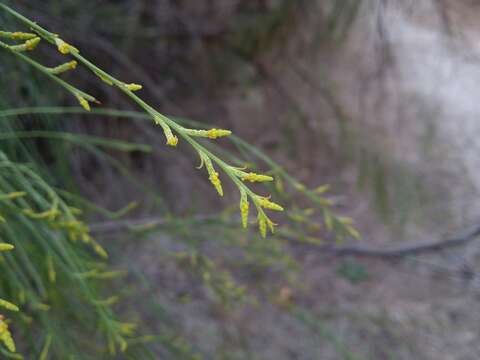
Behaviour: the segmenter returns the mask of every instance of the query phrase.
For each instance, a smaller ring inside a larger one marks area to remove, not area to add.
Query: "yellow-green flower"
[[[283,207],[269,200],[269,198],[265,197],[258,196],[257,198],[260,206],[267,209],[278,211],[282,211],[284,210]]]
[[[66,42],[60,38],[56,37],[55,39],[55,43],[60,53],[66,55],[72,52],[79,52],[78,49],[71,45]]]
[[[258,216],[258,223],[260,232],[262,237],[265,238],[267,233],[267,220],[266,216],[261,213],[259,213]]]
[[[70,70],[74,70],[77,66],[78,65],[77,61],[73,60],[66,63],[60,65],[56,67],[52,68],[49,69],[50,73],[55,74],[57,75],[65,72]]]
[[[133,91],[137,91],[142,89],[143,88],[142,85],[133,83],[129,83],[131,84],[125,84],[125,86],[128,90]]]
[[[16,352],[16,347],[11,334],[8,327],[8,323],[5,320],[4,316],[0,314],[0,340],[10,352]]]
[[[25,43],[25,49],[29,51],[30,51],[34,50],[41,40],[40,37],[35,37],[35,38],[27,40]]]
[[[19,309],[16,305],[12,303],[2,299],[0,299],[0,307],[2,307],[8,310],[17,312]]]
[[[240,207],[241,216],[242,224],[244,228],[247,228],[248,224],[248,223],[249,204],[246,192],[243,190],[241,190]]]
[[[14,247],[14,246],[10,244],[6,243],[0,243],[0,252],[3,251],[9,251],[15,248]]]
[[[91,108],[89,103],[85,98],[80,95],[76,95],[76,97],[82,107],[87,111],[91,111]]]
[[[217,173],[213,167],[211,160],[209,158],[205,158],[204,161],[209,175],[209,179],[211,183],[212,183],[219,194],[221,196],[223,196],[223,190],[219,176],[218,171]]]
[[[170,127],[158,116],[154,116],[154,122],[162,127],[163,130],[167,140],[166,143],[167,145],[175,147],[178,143],[178,137],[174,135],[173,134]]]
[[[185,131],[188,135],[198,137],[203,137],[212,139],[216,139],[220,137],[230,136],[232,132],[230,130],[211,128],[213,129],[207,130],[186,129]]]
[[[243,171],[241,177],[242,181],[259,182],[266,182],[275,180],[273,178],[273,177],[265,175],[257,174],[252,172],[248,173],[243,173]]]

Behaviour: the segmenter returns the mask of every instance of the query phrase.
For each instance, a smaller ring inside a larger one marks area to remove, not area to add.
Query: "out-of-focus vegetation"
[[[254,170],[261,164],[276,181],[267,189],[286,208],[285,215],[276,220],[280,225],[275,235],[263,240],[254,232],[240,230],[241,220],[232,206],[219,214],[209,214],[210,200],[199,195],[196,182],[188,182],[188,190],[171,188],[167,194],[148,173],[168,172],[168,163],[184,155],[169,151],[163,160],[161,134],[145,121],[153,116],[131,111],[95,109],[87,117],[80,108],[44,106],[67,102],[64,92],[44,75],[49,71],[41,65],[58,63],[59,55],[53,55],[42,46],[35,50],[35,64],[23,55],[22,41],[32,41],[5,33],[5,47],[1,59],[2,82],[1,127],[1,190],[2,240],[16,247],[2,258],[1,297],[19,305],[20,311],[9,316],[9,329],[14,334],[17,350],[7,338],[1,350],[5,357],[52,359],[96,359],[116,356],[135,359],[160,358],[245,358],[249,352],[248,338],[243,338],[240,324],[232,323],[238,333],[230,348],[213,348],[196,343],[194,335],[184,333],[176,320],[178,309],[200,296],[225,318],[238,316],[243,307],[277,306],[288,311],[292,306],[292,292],[302,287],[296,275],[300,267],[294,256],[294,248],[323,246],[327,241],[359,236],[349,218],[335,215],[331,208],[332,202],[325,195],[329,186],[308,188],[258,148],[233,135],[229,147],[221,148],[213,143],[197,143],[188,137],[184,138],[198,151],[209,172],[210,180],[218,187],[210,161],[229,161],[240,172]],[[211,84],[225,79],[236,66],[229,58],[239,62],[252,61],[273,44],[303,5],[286,1],[273,4],[218,6],[234,19],[233,26],[220,15],[216,22],[182,23],[192,18],[188,12],[202,10],[186,6],[183,17],[172,1],[164,4],[172,13],[150,14],[144,12],[143,3],[136,4],[127,28],[122,8],[132,6],[130,2],[95,6],[95,2],[51,2],[38,6],[26,3],[9,4],[29,18],[60,32],[83,53],[111,65],[103,52],[107,51],[115,61],[112,72],[130,70],[126,75],[150,88],[149,97],[168,105],[169,98],[187,96],[204,82],[204,75],[185,62],[196,54],[199,35],[204,59],[212,63],[203,68],[217,73],[210,78]],[[118,98],[107,85],[98,85],[98,80],[79,69],[66,75],[67,81],[88,89],[95,98],[67,85],[67,89],[85,102],[97,98],[110,107],[130,108],[129,102]],[[0,15],[1,31],[33,31],[48,40],[50,35],[39,28],[28,29],[4,10]],[[162,85],[148,61],[150,52],[160,50],[163,45]],[[205,124],[179,118],[162,124],[163,130],[170,125],[183,136],[183,126],[205,128]],[[168,291],[172,282],[179,293],[159,298],[155,291]],[[189,199],[186,207],[178,208],[174,200],[180,196]],[[227,186],[225,206],[232,198],[232,189]],[[240,180],[243,206],[247,189]],[[248,193],[259,211],[261,203]],[[270,220],[260,218],[261,230]],[[208,157],[213,151],[223,160]],[[119,211],[108,210],[112,206],[121,207]],[[148,252],[157,256],[143,258]],[[176,177],[188,178],[177,171]]]
[[[424,2],[369,0],[127,0],[115,1],[73,0],[17,1],[0,0],[0,251],[0,351],[0,358],[54,359],[438,359],[443,357],[476,359],[479,318],[472,310],[478,303],[478,253],[473,242],[480,229],[439,242],[445,231],[471,222],[461,216],[477,198],[469,193],[475,161],[474,141],[465,141],[465,151],[454,158],[451,145],[462,138],[448,130],[457,124],[442,112],[474,113],[475,101],[462,95],[476,75],[475,57],[458,46],[466,39],[454,36],[468,21],[455,21],[457,2]],[[264,239],[258,232],[255,206],[285,210],[267,214],[278,227]],[[458,87],[445,75],[447,86],[437,86],[436,66],[443,61],[450,72],[460,62]],[[450,201],[463,192],[470,203],[455,202],[450,208]],[[262,173],[262,184],[246,182]],[[5,4],[26,18],[5,10]],[[464,133],[475,127],[465,123]]]

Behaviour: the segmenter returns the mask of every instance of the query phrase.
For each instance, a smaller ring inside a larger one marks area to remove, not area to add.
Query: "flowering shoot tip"
[[[240,195],[241,195],[240,200],[240,210],[241,214],[242,226],[247,229],[248,223],[249,204],[246,192],[242,188]]]
[[[186,133],[191,136],[197,137],[201,137],[213,139],[216,139],[220,137],[230,136],[232,132],[230,130],[211,128],[213,129],[207,130],[186,129]]]
[[[0,252],[3,251],[9,251],[14,249],[14,245],[6,243],[0,243]]]
[[[284,209],[283,207],[278,204],[271,201],[266,197],[257,196],[257,200],[258,200],[260,206],[266,209],[268,209],[276,211],[283,211]]]
[[[87,111],[91,111],[91,108],[89,103],[85,98],[80,95],[76,94],[78,95],[75,95],[81,106]]]
[[[66,42],[60,38],[58,37],[55,38],[55,43],[57,46],[59,52],[65,55],[70,54],[68,53],[74,52],[78,53],[79,51],[78,49],[71,45]]]
[[[133,83],[129,83],[131,84],[125,84],[125,86],[128,90],[133,91],[137,91],[142,89],[143,88],[142,85],[137,84]]]
[[[267,182],[275,180],[273,178],[273,177],[265,175],[258,174],[251,172],[250,173],[240,172],[240,176],[242,181],[259,182]]]
[[[216,172],[211,161],[208,157],[204,157],[204,159],[203,159],[209,175],[209,179],[211,183],[212,183],[219,194],[221,196],[223,196],[223,190],[219,176],[218,172]]]

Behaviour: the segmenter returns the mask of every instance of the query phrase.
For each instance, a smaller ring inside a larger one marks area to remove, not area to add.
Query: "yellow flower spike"
[[[41,40],[41,38],[37,37],[34,38],[29,40],[28,39],[25,43],[18,45],[9,46],[9,47],[11,50],[19,52],[28,51],[34,50],[35,48]]]
[[[166,143],[167,145],[175,147],[178,143],[178,138],[176,136],[172,136],[168,138],[167,139],[167,143]]]
[[[14,249],[14,245],[6,243],[0,243],[0,252],[3,251],[9,251]]]
[[[108,254],[102,246],[97,243],[92,239],[93,245],[93,249],[97,254],[103,258],[107,259],[108,258]]]
[[[186,133],[191,136],[198,137],[203,137],[212,139],[216,139],[220,137],[223,137],[231,135],[233,133],[229,130],[221,129],[218,129],[214,128],[209,130],[204,130],[186,129]]]
[[[2,299],[0,299],[0,307],[2,307],[8,310],[18,312],[19,310],[18,306],[12,303]]]
[[[125,86],[128,90],[133,91],[137,91],[142,89],[143,88],[142,85],[137,84],[133,83],[129,83],[131,84],[125,84]]]
[[[86,99],[81,96],[77,94],[78,95],[75,95],[81,106],[87,111],[91,111],[91,108],[89,103]]]
[[[0,31],[0,37],[6,38],[14,40],[29,40],[34,38],[38,36],[37,35],[33,33],[17,32],[10,32]]]
[[[178,143],[178,137],[174,135],[173,134],[170,127],[160,118],[158,116],[154,116],[154,121],[156,124],[161,126],[163,130],[167,140],[166,143],[167,145],[175,147]]]
[[[258,196],[257,198],[259,202],[259,205],[264,208],[277,211],[283,211],[284,209],[283,207],[269,200],[269,198]]]
[[[29,40],[37,37],[37,35],[33,33],[17,32],[13,32],[11,38],[11,39],[16,40]]]
[[[52,74],[58,75],[59,74],[66,72],[70,70],[74,70],[77,66],[78,65],[77,61],[73,60],[72,61],[65,63],[53,68],[50,68],[49,71]]]
[[[60,38],[58,37],[55,38],[55,43],[57,46],[59,52],[65,55],[66,55],[72,52],[79,52],[79,50],[73,46],[69,44]]]
[[[223,137],[231,135],[233,133],[229,130],[221,129],[219,129],[214,128],[207,131],[207,137],[211,139],[215,139],[219,137]]]
[[[223,190],[219,176],[218,171],[217,173],[213,167],[211,160],[209,158],[205,158],[204,161],[209,175],[209,179],[211,183],[212,183],[219,194],[221,196],[223,196]]]
[[[8,328],[8,324],[4,320],[4,319],[3,315],[0,315],[0,340],[5,346],[9,351],[13,353],[16,352],[16,347],[10,332]]]
[[[40,37],[35,37],[35,38],[27,40],[25,43],[25,49],[29,51],[30,51],[34,50],[39,43],[40,43],[41,39]]]
[[[242,189],[241,191],[240,206],[242,224],[242,226],[247,229],[248,223],[249,204],[246,192]]]
[[[267,233],[267,220],[265,215],[261,213],[259,213],[258,216],[258,224],[260,232],[262,237],[265,238]]]
[[[252,172],[248,173],[243,173],[242,171],[241,179],[242,181],[259,182],[264,182],[273,181],[274,179],[273,177],[265,175],[257,174]]]

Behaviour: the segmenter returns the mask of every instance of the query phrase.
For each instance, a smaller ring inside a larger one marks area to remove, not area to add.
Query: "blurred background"
[[[140,336],[119,359],[479,359],[480,329],[477,228],[480,224],[479,188],[480,182],[478,81],[480,77],[479,4],[469,0],[205,0],[19,1],[5,2],[80,49],[84,56],[119,79],[144,85],[140,95],[157,110],[176,119],[232,130],[238,139],[216,141],[210,148],[235,164],[271,174],[279,179],[268,190],[287,210],[273,219],[280,225],[276,235],[261,239],[254,226],[248,232],[240,228],[236,189],[226,184],[225,197],[219,198],[198,164],[197,155],[182,141],[176,149],[165,147],[162,129],[141,118],[134,103],[81,67],[63,77],[102,101],[90,115],[80,112],[75,99],[35,70],[3,51],[0,56],[0,115],[2,126],[24,131],[66,132],[147,145],[150,151],[122,151],[84,146],[48,137],[0,142],[0,146],[13,161],[34,161],[52,186],[74,194],[96,239],[110,252],[110,267],[128,270],[128,274],[104,287],[121,298],[114,311],[137,324]],[[361,239],[324,224],[326,207],[339,216],[352,218]],[[62,57],[45,44],[35,50],[35,58],[51,67]],[[1,28],[21,30],[21,26],[4,13],[0,15]],[[304,189],[317,189],[314,202]],[[327,184],[331,187],[324,193],[317,187]]]

